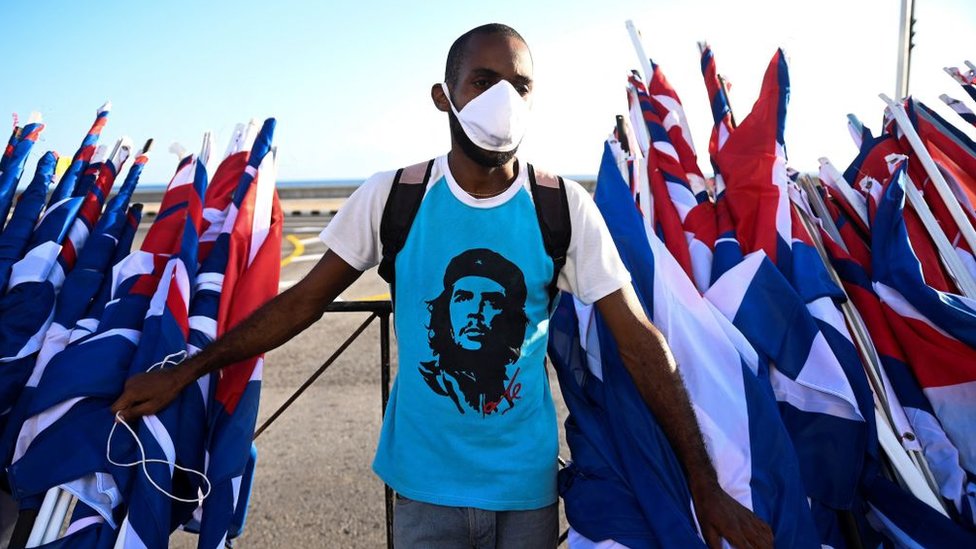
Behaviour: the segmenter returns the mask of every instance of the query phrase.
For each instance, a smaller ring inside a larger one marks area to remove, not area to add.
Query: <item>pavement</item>
[[[381,395],[379,326],[375,320],[365,331],[311,387],[256,440],[259,456],[244,534],[235,543],[235,547],[272,547],[377,548],[386,546],[385,516],[383,483],[370,470],[381,424]],[[302,334],[266,355],[258,425],[271,415],[369,315],[365,313],[329,312]],[[281,289],[288,288],[303,277],[327,249],[316,237],[332,216],[286,216],[282,254]],[[367,272],[339,298],[347,301],[381,297],[389,290],[374,269]],[[560,426],[561,456],[568,457],[562,425],[567,414],[554,375],[550,376]],[[174,548],[196,547],[196,536],[178,531],[171,540]],[[396,350],[394,337],[392,355],[394,375],[396,371]],[[561,516],[561,532],[566,526],[565,518]]]

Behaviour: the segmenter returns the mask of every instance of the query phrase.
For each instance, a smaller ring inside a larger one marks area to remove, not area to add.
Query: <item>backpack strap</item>
[[[421,203],[432,172],[434,160],[413,165],[397,171],[382,215],[380,229],[380,241],[383,252],[377,273],[391,286],[391,298],[395,296],[395,266],[396,256],[403,248],[413,222]]]
[[[553,262],[553,276],[547,288],[551,307],[558,292],[557,284],[558,276],[565,264],[571,237],[571,225],[567,194],[564,179],[536,169],[529,163],[527,167],[531,191],[546,252]]]

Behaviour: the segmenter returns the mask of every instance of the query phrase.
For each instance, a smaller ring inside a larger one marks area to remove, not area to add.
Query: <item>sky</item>
[[[596,174],[604,140],[612,128],[615,115],[626,113],[626,75],[640,64],[624,25],[631,18],[641,31],[646,52],[659,64],[684,103],[703,170],[708,173],[706,147],[711,124],[696,42],[706,40],[713,46],[719,70],[731,81],[730,103],[740,121],[755,102],[764,69],[778,46],[784,48],[790,60],[791,96],[785,133],[790,166],[815,171],[818,157],[827,156],[842,170],[857,153],[846,127],[846,113],[853,113],[876,131],[884,111],[879,92],[894,96],[900,0],[686,0],[438,1],[413,2],[347,1],[124,2],[104,1],[69,2],[0,0],[0,33],[8,50],[0,63],[0,127],[6,128],[8,113],[42,112],[47,127],[28,164],[28,174],[44,149],[72,155],[103,101],[111,100],[114,106],[101,142],[109,144],[124,134],[138,143],[155,138],[154,152],[141,180],[152,184],[169,180],[177,159],[166,150],[174,140],[195,151],[205,131],[215,131],[218,154],[222,154],[236,122],[275,116],[280,180],[363,178],[375,172],[405,166],[446,152],[450,145],[446,115],[433,108],[429,87],[442,80],[447,49],[456,37],[479,24],[498,21],[515,27],[529,43],[535,66],[535,94],[531,128],[520,149],[520,157],[550,171],[569,175]],[[911,93],[952,121],[957,119],[937,98],[942,93],[969,99],[941,68],[976,60],[976,3],[972,0],[917,0]]]

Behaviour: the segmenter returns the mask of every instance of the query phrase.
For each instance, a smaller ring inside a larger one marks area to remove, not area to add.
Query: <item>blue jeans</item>
[[[399,549],[547,549],[556,547],[558,536],[558,504],[535,510],[521,511],[492,511],[470,508],[440,506],[411,500],[398,495],[396,499],[394,517],[394,548]]]

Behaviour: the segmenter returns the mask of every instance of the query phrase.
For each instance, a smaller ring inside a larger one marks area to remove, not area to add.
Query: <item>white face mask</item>
[[[478,147],[492,152],[509,152],[518,147],[527,129],[530,106],[507,80],[503,79],[470,101],[459,111],[455,108],[446,84],[441,82],[441,86],[448,99],[451,108],[468,138]]]

